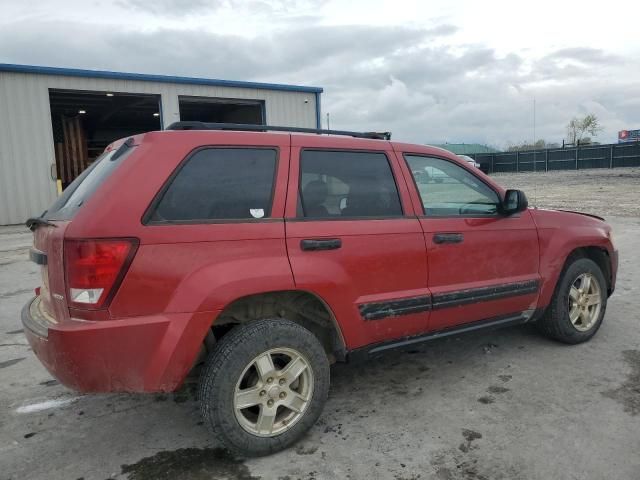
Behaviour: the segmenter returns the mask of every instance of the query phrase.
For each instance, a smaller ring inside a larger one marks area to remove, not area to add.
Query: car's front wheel
[[[540,329],[545,335],[565,343],[576,344],[589,340],[598,330],[603,320],[607,302],[607,286],[605,278],[599,266],[591,260],[586,258],[576,260],[566,268],[558,283],[550,305],[544,315],[537,323]]]
[[[238,326],[225,335],[212,353],[202,374],[199,396],[203,418],[227,449],[243,456],[257,456],[276,452],[289,446],[301,437],[315,422],[321,413],[328,394],[329,384],[329,363],[322,345],[310,331],[299,325],[283,319],[264,319]]]

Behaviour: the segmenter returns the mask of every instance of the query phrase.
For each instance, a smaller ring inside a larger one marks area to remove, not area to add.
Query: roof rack
[[[391,132],[357,132],[337,130],[316,129],[312,128],[292,127],[259,125],[228,123],[212,123],[196,121],[179,121],[171,124],[165,129],[170,130],[224,130],[247,131],[263,132],[268,131],[277,131],[299,133],[308,133],[349,136],[358,138],[362,138],[384,140],[391,140]]]

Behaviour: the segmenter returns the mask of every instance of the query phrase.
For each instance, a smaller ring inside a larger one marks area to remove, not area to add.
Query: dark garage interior
[[[264,105],[264,101],[199,97],[187,96],[179,96],[179,103],[180,119],[183,121],[196,121],[220,123],[261,124],[265,124]]]
[[[160,106],[160,95],[130,94],[126,93],[59,90],[49,89],[49,95],[53,133],[53,139],[56,159],[57,177],[61,181],[63,189],[100,155],[111,142],[120,138],[140,133],[161,129]]]

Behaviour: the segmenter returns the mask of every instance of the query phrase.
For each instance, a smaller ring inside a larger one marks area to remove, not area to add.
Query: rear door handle
[[[332,250],[341,248],[342,243],[340,238],[336,238],[334,239],[307,239],[301,240],[301,249],[304,251],[309,251]]]
[[[433,235],[433,240],[435,244],[446,244],[444,243],[454,244],[463,242],[465,236],[461,233],[437,233]]]

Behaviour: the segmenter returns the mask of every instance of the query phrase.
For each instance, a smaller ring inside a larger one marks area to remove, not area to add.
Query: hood
[[[597,219],[601,221],[605,221],[606,220],[602,217],[592,214],[590,214],[582,212],[568,210],[560,209],[555,209],[555,211],[563,212],[568,213],[574,214],[581,215]]]
[[[603,232],[610,231],[611,227],[601,217],[594,215],[578,212],[563,210],[533,208],[529,210],[539,228],[557,228],[564,229],[576,227],[583,228],[594,228]]]

